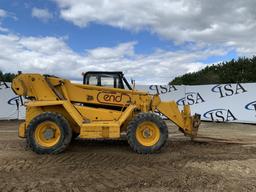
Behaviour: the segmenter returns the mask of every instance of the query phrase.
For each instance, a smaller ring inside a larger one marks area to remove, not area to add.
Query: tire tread
[[[67,148],[71,141],[72,137],[72,131],[67,120],[60,114],[55,112],[45,112],[41,114],[32,119],[29,124],[26,132],[27,144],[27,145],[30,149],[38,154],[57,154],[62,152]],[[58,125],[64,133],[64,137],[63,141],[52,148],[46,149],[47,148],[42,148],[35,143],[33,135],[33,132],[39,124],[47,120],[48,120],[52,121]]]
[[[146,113],[142,112],[138,114],[129,122],[127,129],[127,136],[128,142],[132,149],[136,152],[140,154],[149,154],[154,153],[160,150],[165,144],[168,138],[168,128],[165,122],[157,115],[153,113],[149,112]],[[144,122],[142,121],[151,121],[156,124],[159,127],[160,131],[160,138],[157,144],[153,146],[149,147],[143,146],[136,141],[135,133],[136,129],[140,123]]]

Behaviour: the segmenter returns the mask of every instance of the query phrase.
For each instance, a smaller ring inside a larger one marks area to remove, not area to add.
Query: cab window
[[[101,79],[101,86],[107,87],[111,87],[114,88],[115,86],[115,78],[114,80],[113,76],[102,76]]]
[[[87,80],[87,84],[90,85],[94,85],[94,86],[98,85],[98,80],[97,76],[94,76],[93,75],[89,76],[89,78]]]
[[[122,80],[119,76],[120,75],[112,74],[87,74],[84,79],[85,80],[84,83],[88,85],[101,86],[106,87],[117,88],[124,89],[124,86]]]

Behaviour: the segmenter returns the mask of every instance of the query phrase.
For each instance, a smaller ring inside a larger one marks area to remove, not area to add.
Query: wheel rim
[[[152,146],[156,144],[159,141],[160,137],[160,131],[158,127],[155,123],[147,121],[142,123],[137,127],[136,132],[136,138],[139,143],[144,146]]]
[[[36,143],[43,147],[48,148],[49,148],[55,145],[59,142],[61,134],[61,132],[59,126],[53,122],[47,121],[46,122],[42,122],[42,123],[38,125],[35,131],[35,139]]]

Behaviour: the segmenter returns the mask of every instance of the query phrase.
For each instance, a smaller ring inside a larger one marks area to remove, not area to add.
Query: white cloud
[[[1,20],[8,17],[16,21],[17,20],[19,19],[15,16],[15,14],[11,12],[7,12],[6,10],[2,9],[0,9],[0,23],[1,21]]]
[[[53,16],[49,11],[48,9],[43,9],[34,7],[32,10],[32,16],[37,18],[40,19],[45,22],[52,18],[53,18]]]
[[[232,46],[240,55],[251,55],[256,53],[256,46],[255,48],[256,38],[255,34],[256,32],[256,0],[233,0],[232,2],[220,0],[161,0],[125,0],[119,1],[97,0],[55,0],[60,9],[60,16],[64,19],[71,22],[80,27],[84,27],[91,22],[101,23],[116,27],[123,28],[134,31],[148,29],[152,32],[177,43],[192,42],[199,44],[204,44],[208,46],[216,46],[228,47]]]
[[[134,54],[134,44],[135,46],[136,42],[127,42],[129,43],[124,43],[119,45],[119,46],[113,48],[109,48],[105,47],[97,48],[90,50],[87,51],[90,56],[94,58],[101,59],[105,60],[103,59],[120,58],[127,56],[133,56]]]
[[[178,51],[174,52],[170,51],[158,50],[152,54],[146,55],[137,54],[134,50],[137,42],[128,42],[119,44],[114,47],[101,47],[94,49],[87,50],[85,53],[80,54],[75,52],[69,47],[65,41],[65,38],[47,37],[25,37],[17,35],[0,34],[0,70],[7,72],[16,72],[19,70],[26,72],[35,72],[52,74],[75,80],[79,80],[83,77],[79,76],[83,72],[91,70],[124,71],[127,76],[137,80],[138,83],[167,83],[176,76],[188,72],[195,71],[205,66],[202,62],[198,62],[210,56],[224,55],[230,50],[226,50],[218,48],[213,50],[209,49],[201,50],[203,49],[193,50],[188,48],[186,51]]]
[[[1,22],[0,25],[0,32],[7,32],[10,31],[6,28],[1,26]]]
[[[0,10],[0,18],[4,18],[3,17],[7,16],[7,14],[5,10],[1,9]]]
[[[4,17],[8,17],[6,16],[8,15],[6,11],[2,9],[0,9],[0,32],[8,32],[8,29],[2,26],[1,18],[2,20]]]

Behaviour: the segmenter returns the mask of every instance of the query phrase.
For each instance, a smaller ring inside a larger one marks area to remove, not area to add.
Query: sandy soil
[[[200,128],[199,137],[193,142],[178,132],[176,127],[170,124],[169,125],[170,138],[165,149],[158,154],[148,155],[139,155],[131,151],[129,146],[126,141],[95,141],[77,140],[72,143],[66,152],[58,155],[38,155],[26,149],[25,140],[18,138],[17,133],[18,122],[12,121],[2,121],[0,124],[0,191],[72,191],[76,192],[83,191],[134,191],[152,192],[179,191],[256,191],[256,126],[243,124],[203,123]]]

